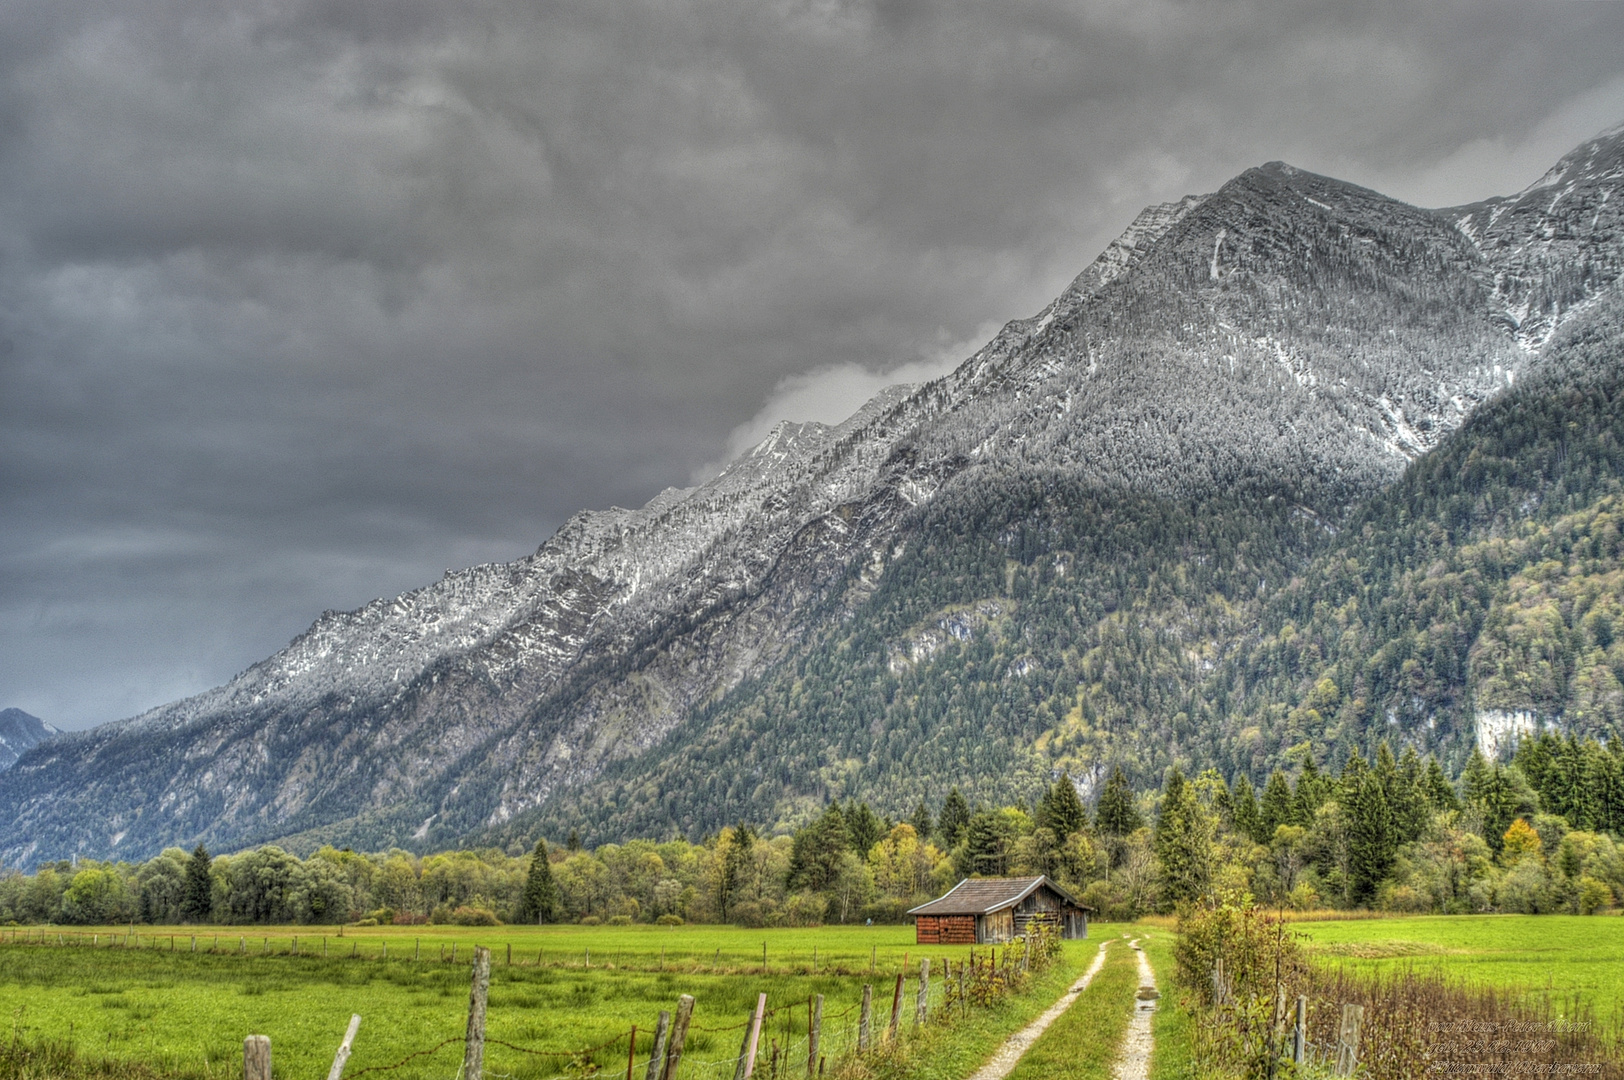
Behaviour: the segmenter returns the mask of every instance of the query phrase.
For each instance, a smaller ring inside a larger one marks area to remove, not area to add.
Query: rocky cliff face
[[[19,709],[8,708],[0,712],[0,771],[9,768],[27,751],[46,739],[61,733],[58,729]]]
[[[793,659],[824,627],[852,617],[915,540],[922,515],[943,492],[1043,473],[1084,488],[1180,499],[1289,492],[1305,513],[1333,522],[1351,502],[1391,481],[1530,364],[1565,319],[1613,285],[1621,262],[1617,212],[1624,134],[1615,131],[1573,152],[1528,192],[1452,211],[1426,211],[1276,162],[1247,172],[1212,194],[1146,210],[1063,294],[1033,317],[1013,322],[949,376],[923,387],[892,387],[838,427],[786,423],[708,484],[664,492],[639,509],[579,513],[526,560],[453,572],[428,587],[350,612],[328,612],[284,650],[211,692],[35,749],[0,782],[0,859],[13,864],[69,854],[140,857],[173,842],[226,847],[275,838],[426,845],[446,842],[569,802],[609,766],[625,770],[742,683]]]

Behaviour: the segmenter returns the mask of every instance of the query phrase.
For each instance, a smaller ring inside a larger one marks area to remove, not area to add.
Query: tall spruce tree
[[[1285,824],[1297,824],[1299,815],[1291,785],[1282,771],[1276,768],[1266,783],[1259,810],[1261,831],[1265,841],[1272,837],[1279,826]]]
[[[1100,834],[1110,837],[1120,837],[1129,835],[1143,826],[1143,820],[1137,808],[1133,793],[1120,767],[1115,767],[1096,805],[1096,829]]]
[[[1367,906],[1374,901],[1379,883],[1391,872],[1398,845],[1389,802],[1383,784],[1383,772],[1368,768],[1363,759],[1356,755],[1350,760],[1343,774],[1343,802],[1348,814],[1348,848],[1349,898],[1354,905]]]
[[[1068,773],[1064,773],[1040,798],[1035,815],[1037,825],[1051,830],[1058,841],[1063,841],[1072,834],[1086,829],[1088,824],[1087,812],[1077,795],[1075,786]]]
[[[200,843],[191,855],[186,868],[184,891],[180,905],[180,913],[183,923],[207,923],[212,915],[213,897],[211,873],[212,859],[204,846]]]
[[[926,843],[931,837],[935,828],[930,811],[922,799],[908,820],[908,824],[913,827],[920,843]]]
[[[1311,751],[1306,751],[1294,789],[1293,814],[1288,823],[1307,828],[1312,826],[1318,811],[1333,795],[1334,784],[1329,776],[1319,771]]]
[[[937,824],[937,833],[944,849],[950,850],[958,845],[964,839],[972,814],[967,802],[956,786],[951,789],[944,802]]]
[[[847,807],[846,820],[852,850],[861,858],[866,858],[870,850],[884,835],[886,831],[880,819],[866,802],[854,802]]]
[[[1236,832],[1255,843],[1267,843],[1271,834],[1264,833],[1260,810],[1252,785],[1244,773],[1238,776],[1231,791],[1232,823]]]
[[[1154,849],[1159,862],[1163,907],[1171,908],[1204,895],[1210,881],[1213,855],[1213,836],[1210,819],[1202,808],[1192,785],[1186,782],[1180,770],[1174,766],[1165,785],[1154,833]]]
[[[1433,811],[1448,811],[1460,809],[1460,803],[1455,791],[1449,782],[1436,758],[1428,757],[1423,783],[1427,803]]]
[[[557,917],[558,897],[556,883],[551,871],[548,846],[545,839],[538,839],[534,847],[521,899],[518,921],[525,924],[540,924],[554,922]]]
[[[796,832],[793,837],[787,876],[788,886],[792,889],[807,889],[821,893],[833,887],[843,854],[852,846],[845,814],[837,803],[831,803],[819,818]]]

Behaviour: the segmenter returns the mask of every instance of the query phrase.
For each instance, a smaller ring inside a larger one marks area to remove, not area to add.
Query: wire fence
[[[473,947],[474,972],[467,1032],[412,1051],[391,1064],[370,1066],[346,1074],[350,1080],[412,1068],[412,1076],[453,1075],[459,1080],[504,1080],[511,1075],[491,1068],[484,1060],[485,1047],[498,1047],[534,1065],[559,1062],[558,1073],[543,1077],[528,1069],[523,1080],[568,1080],[624,1074],[627,1080],[676,1080],[679,1069],[686,1080],[785,1080],[803,1075],[816,1080],[830,1067],[904,1037],[925,1023],[990,1007],[1022,986],[1030,973],[1048,965],[1060,949],[1054,932],[1039,923],[1027,936],[1005,944],[973,948],[966,957],[921,957],[913,972],[896,973],[887,983],[865,983],[861,1001],[825,1014],[821,994],[766,1006],[766,994],[758,995],[758,1005],[741,1022],[691,1023],[696,998],[685,994],[679,999],[678,1020],[668,1028],[665,1012],[655,1030],[633,1027],[592,1046],[565,1050],[538,1049],[486,1035],[485,1015],[491,967],[491,949]],[[145,943],[135,929],[115,933],[30,930],[0,931],[0,944],[170,949],[176,951],[250,954],[248,935],[238,935],[237,948],[220,950],[216,935],[203,950],[197,947],[204,935],[148,935]],[[333,956],[328,938],[320,938],[319,953],[313,939],[287,938],[287,952],[272,954],[269,936],[262,937],[258,955]],[[735,1053],[708,1058],[686,1054],[691,1034],[696,1052],[738,1039]],[[245,1051],[244,1080],[270,1080],[268,1049],[261,1076]],[[465,1052],[461,1064],[452,1069],[448,1051],[459,1043]],[[455,948],[428,959],[460,959]],[[624,1045],[624,1057],[609,1059],[607,1052]],[[331,1075],[341,1075],[347,1046]],[[388,959],[387,943],[375,958]],[[420,947],[414,946],[412,959],[422,959]],[[775,973],[765,962],[755,971]],[[815,973],[849,975],[845,969]],[[363,958],[354,944],[349,955]]]

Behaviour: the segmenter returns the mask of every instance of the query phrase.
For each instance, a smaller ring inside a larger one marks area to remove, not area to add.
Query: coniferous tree
[[[1113,771],[1098,801],[1096,808],[1096,830],[1104,836],[1120,837],[1129,835],[1143,826],[1143,821],[1136,805],[1132,791],[1120,767],[1116,767]]]
[[[1261,812],[1251,784],[1244,772],[1237,777],[1231,793],[1232,819],[1235,831],[1255,843],[1267,843],[1271,834],[1264,833]]]
[[[956,854],[956,866],[963,875],[1001,876],[1007,870],[1010,838],[997,812],[983,809],[973,814],[966,829],[963,847]]]
[[[1430,808],[1420,759],[1413,747],[1406,748],[1396,767],[1393,790],[1390,795],[1390,805],[1396,837],[1399,844],[1410,843],[1420,839],[1430,819]]]
[[[1212,859],[1212,832],[1210,822],[1196,797],[1194,788],[1186,782],[1180,770],[1175,766],[1168,777],[1154,832],[1154,851],[1159,861],[1163,904],[1168,907],[1197,898],[1205,892],[1210,879]]]
[[[1075,786],[1068,773],[1063,774],[1040,798],[1034,817],[1038,826],[1051,829],[1057,840],[1063,841],[1072,834],[1086,829],[1088,822],[1087,812],[1077,795]]]
[[[1261,831],[1265,840],[1272,837],[1279,826],[1285,824],[1299,824],[1299,812],[1290,783],[1282,771],[1275,769],[1266,784],[1259,811]]]
[[[832,803],[818,819],[794,833],[787,876],[790,889],[808,889],[821,892],[831,888],[838,874],[842,855],[852,847],[845,815],[837,803]]]
[[[878,817],[866,802],[853,802],[846,811],[846,821],[852,850],[861,858],[866,858],[871,848],[885,835],[886,829]]]
[[[971,809],[966,801],[955,785],[950,791],[944,802],[937,824],[937,833],[945,850],[952,850],[963,840],[971,818]]]
[[[1343,802],[1348,814],[1348,863],[1350,900],[1357,905],[1368,905],[1375,899],[1377,887],[1391,870],[1398,846],[1389,803],[1382,782],[1382,774],[1367,767],[1363,759],[1354,755],[1343,775]]]
[[[1423,779],[1423,787],[1428,806],[1435,812],[1460,809],[1459,799],[1437,760],[1429,757]]]
[[[931,838],[935,827],[929,810],[922,799],[907,822],[913,827],[920,843],[925,843]]]
[[[546,839],[538,839],[534,847],[522,894],[518,920],[522,923],[551,923],[557,918],[558,896],[556,883],[551,870],[548,847]]]
[[[1321,806],[1332,797],[1334,785],[1329,777],[1318,769],[1311,752],[1306,752],[1293,794],[1293,814],[1288,823],[1307,828],[1312,826],[1316,815]]]
[[[755,831],[747,824],[740,822],[733,829],[731,838],[726,844],[723,852],[718,883],[718,907],[725,920],[742,883],[756,839]]]
[[[213,901],[211,871],[212,859],[204,846],[199,844],[187,862],[184,891],[180,906],[180,914],[183,922],[198,923],[207,922],[211,918]]]

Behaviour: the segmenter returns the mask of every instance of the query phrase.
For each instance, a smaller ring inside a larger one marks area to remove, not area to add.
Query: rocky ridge
[[[286,648],[219,688],[123,722],[46,743],[0,780],[0,858],[15,863],[68,854],[142,856],[168,843],[227,845],[284,837],[431,844],[504,823],[575,791],[610,762],[638,758],[698,708],[792,655],[828,619],[848,618],[908,546],[921,509],[963,479],[1058,471],[1091,486],[1173,496],[1292,487],[1309,512],[1328,516],[1392,480],[1528,366],[1562,322],[1616,282],[1621,259],[1617,213],[1624,135],[1614,130],[1576,150],[1520,195],[1441,212],[1423,210],[1276,162],[1244,173],[1215,193],[1145,210],[1057,299],[1031,318],[1014,321],[949,376],[922,387],[892,387],[839,426],[785,423],[706,485],[662,492],[642,508],[578,513],[528,559],[452,572],[436,584],[350,612],[328,612]]]

